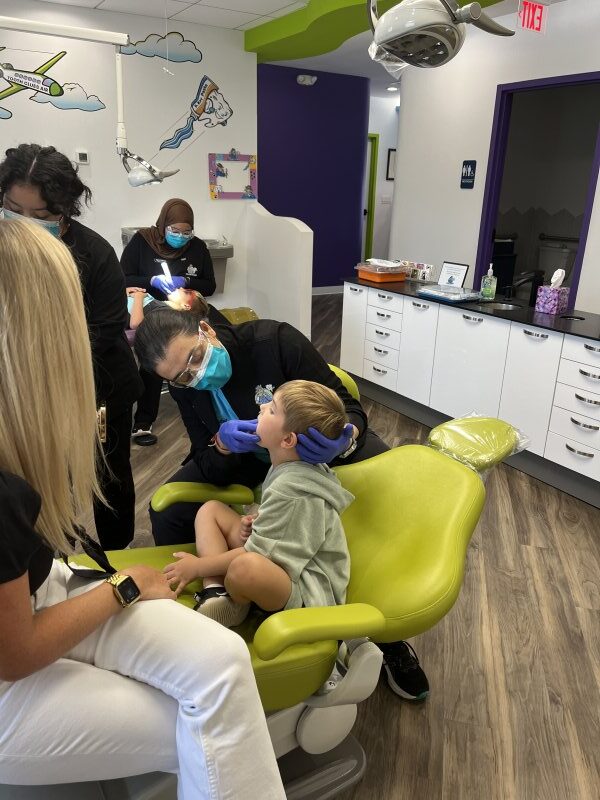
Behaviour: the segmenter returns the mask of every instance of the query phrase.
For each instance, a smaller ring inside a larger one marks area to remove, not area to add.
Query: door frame
[[[376,206],[375,198],[377,179],[378,164],[379,134],[369,132],[367,138],[371,145],[369,150],[370,154],[370,160],[368,172],[367,211],[367,215],[365,234],[364,256],[365,260],[372,256],[374,225],[374,221]]]
[[[491,261],[492,246],[492,235],[496,222],[506,154],[513,98],[515,93],[547,88],[595,83],[600,83],[600,72],[586,73],[558,76],[534,80],[498,85],[493,120],[484,193],[475,271],[473,285],[478,286]],[[572,270],[571,290],[569,294],[569,309],[573,308],[576,299],[582,264],[585,251],[600,169],[600,125],[599,125],[591,168],[577,253]]]

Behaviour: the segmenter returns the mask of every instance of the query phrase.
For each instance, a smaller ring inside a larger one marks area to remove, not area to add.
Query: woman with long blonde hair
[[[134,566],[101,581],[80,578],[55,556],[56,551],[70,552],[79,514],[100,494],[97,476],[99,449],[91,355],[77,268],[66,246],[34,223],[0,220],[0,643],[0,781],[4,784],[33,785],[109,779],[159,770],[179,773],[179,800],[246,796],[250,786],[259,797],[280,800],[284,793],[243,639],[173,601],[175,596],[162,574],[144,565]]]

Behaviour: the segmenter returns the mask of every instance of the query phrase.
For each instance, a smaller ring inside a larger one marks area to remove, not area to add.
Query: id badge
[[[106,407],[107,406],[103,405],[97,410],[97,421],[98,429],[100,440],[102,444],[106,443],[107,439]]]

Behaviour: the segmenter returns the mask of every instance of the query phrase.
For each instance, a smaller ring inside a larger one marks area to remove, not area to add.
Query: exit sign
[[[541,3],[528,0],[521,0],[519,11],[520,26],[524,29],[540,33],[545,32],[546,21],[547,17],[547,6]]]

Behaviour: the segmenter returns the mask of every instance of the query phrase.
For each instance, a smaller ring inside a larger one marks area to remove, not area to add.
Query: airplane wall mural
[[[38,103],[49,103],[59,110],[79,110],[91,112],[106,108],[103,102],[95,95],[89,95],[81,85],[76,83],[67,83],[61,84],[46,73],[66,55],[66,51],[61,51],[36,69],[31,71],[16,68],[10,63],[0,63],[0,80],[7,82],[9,86],[0,92],[0,101],[24,90],[31,90],[34,94],[29,98]],[[0,105],[0,119],[10,119],[13,115],[10,110]],[[0,46],[0,51],[7,49]]]

